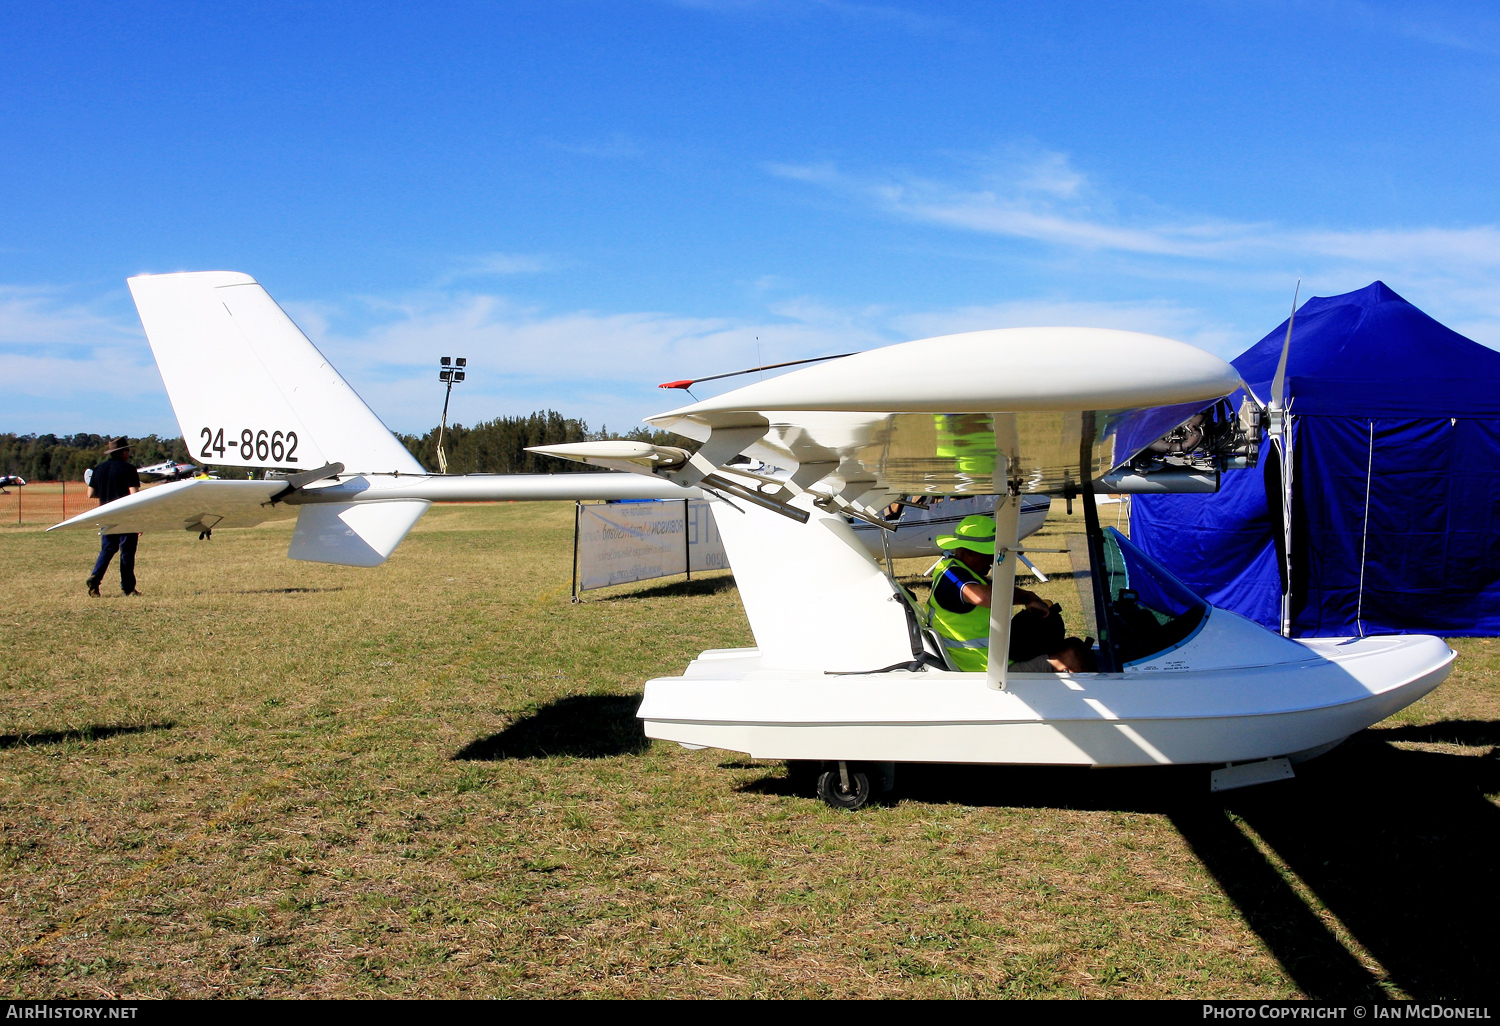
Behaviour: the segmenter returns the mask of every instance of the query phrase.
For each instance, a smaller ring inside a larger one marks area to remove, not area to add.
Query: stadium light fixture
[[[440,359],[439,381],[446,383],[445,397],[436,452],[440,474],[448,474],[448,463],[443,444],[446,428],[446,420],[453,385],[465,381],[467,361],[464,357],[453,358],[444,355]]]

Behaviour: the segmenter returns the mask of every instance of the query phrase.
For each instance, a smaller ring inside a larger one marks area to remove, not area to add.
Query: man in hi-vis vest
[[[953,534],[938,536],[937,545],[949,553],[934,566],[928,606],[929,623],[939,636],[951,664],[958,671],[985,672],[988,666],[992,587],[986,575],[992,565],[995,548],[996,524],[991,516],[973,515],[963,518]],[[1083,643],[1073,638],[1064,639],[1059,610],[1032,592],[1016,586],[1011,602],[1045,618],[1057,617],[1050,632],[1057,635],[1056,649],[1009,664],[1012,672],[1081,672],[1084,668]]]

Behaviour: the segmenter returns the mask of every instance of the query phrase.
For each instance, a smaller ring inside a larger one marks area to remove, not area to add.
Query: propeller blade
[[[1285,382],[1286,369],[1298,298],[1300,297],[1300,279],[1298,279],[1285,338],[1271,386],[1268,409],[1272,411],[1284,411],[1286,407]],[[1279,418],[1273,418],[1272,428],[1279,434],[1282,426]]]
[[[1268,462],[1264,470],[1268,505],[1276,522],[1273,529],[1281,589],[1279,609],[1280,634],[1291,637],[1292,573],[1292,497],[1293,457],[1287,419],[1286,369],[1300,290],[1300,278],[1296,287],[1282,349],[1271,385],[1266,418],[1266,433],[1271,444]],[[1276,495],[1272,498],[1273,478]]]

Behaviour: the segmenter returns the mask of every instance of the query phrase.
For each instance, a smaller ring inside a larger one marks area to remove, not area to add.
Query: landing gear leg
[[[833,767],[826,770],[818,777],[817,795],[831,807],[852,811],[862,807],[868,803],[873,793],[869,774],[850,766],[847,761],[839,761]]]

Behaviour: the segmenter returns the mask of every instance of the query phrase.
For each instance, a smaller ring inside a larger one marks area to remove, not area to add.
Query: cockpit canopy
[[[1150,659],[1183,644],[1195,634],[1211,608],[1165,568],[1113,527],[1102,531],[1102,579],[1104,595],[1121,665],[1125,667]]]

